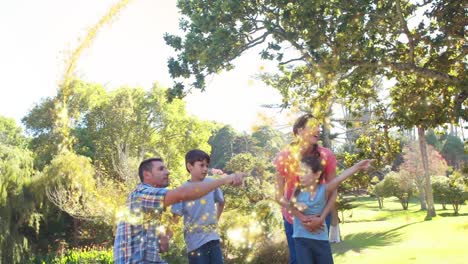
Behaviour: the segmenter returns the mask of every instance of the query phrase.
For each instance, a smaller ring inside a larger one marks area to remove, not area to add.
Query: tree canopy
[[[308,1],[302,0],[293,2],[274,0],[270,1],[177,1],[182,17],[180,21],[181,36],[166,34],[165,42],[176,50],[177,56],[168,60],[169,74],[177,80],[169,93],[173,96],[184,96],[191,87],[202,90],[206,87],[205,76],[234,68],[234,60],[250,49],[260,48],[259,56],[264,59],[276,61],[282,73],[275,83],[285,79],[294,86],[314,86],[320,89],[343,87],[349,93],[354,89],[356,94],[367,94],[365,82],[369,77],[378,75],[392,77],[401,74],[410,74],[437,82],[436,88],[442,92],[442,86],[453,91],[453,105],[458,115],[464,115],[463,106],[467,97],[466,58],[467,50],[464,44],[464,7],[461,1],[414,1],[402,0],[386,1],[364,0]],[[282,91],[284,102],[288,103],[289,92]],[[352,84],[340,83],[345,80]]]

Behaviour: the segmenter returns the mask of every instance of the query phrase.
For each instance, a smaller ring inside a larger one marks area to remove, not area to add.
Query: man
[[[127,198],[128,211],[123,213],[119,217],[114,245],[114,261],[116,264],[139,263],[167,263],[160,258],[160,250],[167,250],[167,237],[161,237],[162,243],[160,243],[158,236],[158,231],[161,227],[160,218],[162,212],[164,208],[170,205],[184,201],[197,199],[201,197],[224,184],[238,185],[242,184],[243,174],[237,174],[231,175],[209,182],[200,182],[182,186],[173,190],[169,190],[166,188],[169,184],[169,172],[161,158],[150,158],[140,163],[139,170],[140,183],[136,188]]]

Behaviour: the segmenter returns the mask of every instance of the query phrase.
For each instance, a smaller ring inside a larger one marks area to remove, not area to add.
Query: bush
[[[71,249],[62,255],[51,253],[51,254],[36,256],[31,259],[29,263],[42,264],[83,264],[87,263],[100,264],[109,264],[113,263],[113,253],[111,249],[107,250],[89,249]]]
[[[464,204],[468,197],[465,191],[464,180],[463,175],[459,173],[454,173],[450,178],[443,176],[439,176],[433,177],[432,181],[432,185],[434,193],[434,200],[438,202],[442,203],[443,208],[446,209],[446,204],[451,204],[454,210],[455,215],[458,215],[459,210],[462,204]]]
[[[431,178],[432,184],[433,193],[434,201],[441,204],[444,210],[446,210],[446,205],[448,202],[449,182],[450,182],[448,177],[444,176],[435,176]]]
[[[412,197],[415,191],[415,186],[413,180],[407,177],[401,173],[394,172],[392,171],[385,176],[383,183],[384,192],[398,198],[404,210],[407,210],[408,208],[409,199]]]

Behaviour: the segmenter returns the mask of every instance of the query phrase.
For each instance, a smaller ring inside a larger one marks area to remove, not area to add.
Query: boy
[[[220,237],[217,232],[217,222],[224,208],[224,198],[222,192],[218,187],[204,196],[196,200],[178,203],[172,206],[172,213],[184,216],[184,237],[186,244],[189,264],[216,264],[223,263],[223,259],[219,241]],[[190,180],[182,186],[192,183],[205,182],[211,182],[215,180],[206,177],[210,158],[208,154],[198,149],[195,149],[188,152],[185,157],[186,167],[191,176]]]

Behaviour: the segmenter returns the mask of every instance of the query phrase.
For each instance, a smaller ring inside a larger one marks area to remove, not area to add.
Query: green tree
[[[459,209],[465,202],[468,198],[468,193],[467,176],[457,171],[455,171],[450,177],[449,184],[446,195],[447,202],[451,204],[454,210],[455,215],[458,215]]]
[[[448,177],[444,176],[434,176],[432,180],[432,187],[434,191],[434,198],[435,202],[437,202],[441,204],[443,209],[446,210],[446,205],[448,202],[448,197],[449,185],[450,181]]]
[[[28,134],[30,134],[32,138],[29,145],[30,149],[35,153],[35,158],[34,165],[38,170],[42,170],[45,165],[51,161],[53,156],[58,150],[58,142],[52,139],[54,138],[53,131],[53,121],[52,117],[53,113],[53,101],[51,98],[47,98],[36,104],[32,109],[22,120]]]
[[[441,82],[436,80],[424,79],[412,74],[413,75],[399,76],[397,85],[392,88],[391,93],[393,102],[392,106],[395,116],[395,122],[401,126],[407,128],[417,127],[419,143],[419,151],[421,154],[425,180],[425,190],[426,200],[428,204],[427,219],[429,219],[436,214],[433,202],[432,188],[430,182],[429,165],[427,147],[425,139],[425,130],[454,121],[458,113],[455,109],[457,91],[456,87]]]
[[[404,173],[408,177],[414,180],[418,189],[421,206],[421,210],[427,210],[426,198],[427,200],[426,190],[425,186],[427,182],[427,178],[425,176],[425,169],[423,165],[422,158],[418,150],[419,148],[416,142],[414,142],[404,147],[403,152],[403,156],[404,162],[400,166],[400,172]],[[446,163],[442,156],[430,145],[427,146],[428,153],[428,157],[429,165],[427,174],[431,175],[444,175],[448,168]]]
[[[41,161],[44,165],[43,177],[50,202],[44,202],[50,207],[49,212],[55,211],[55,216],[59,215],[61,220],[52,219],[52,214],[47,214],[44,222],[51,227],[44,230],[52,233],[48,239],[62,239],[75,245],[84,239],[92,239],[88,234],[98,229],[101,235],[94,237],[95,241],[109,240],[111,235],[116,213],[120,205],[124,204],[126,196],[139,180],[137,176],[137,166],[142,159],[151,156],[159,156],[164,159],[172,173],[171,184],[180,185],[185,179],[184,155],[189,149],[198,148],[209,152],[210,148],[208,141],[213,126],[208,122],[202,122],[186,113],[184,101],[178,99],[169,102],[166,97],[166,90],[156,84],[149,92],[139,88],[122,87],[107,93],[100,85],[76,81],[74,94],[68,104],[69,110],[75,112],[68,131],[73,138],[72,150],[64,151],[57,155],[58,146],[54,143],[53,122],[47,122],[48,115],[38,113],[48,113],[53,111],[53,106],[48,99],[43,105],[39,104],[27,117],[28,130],[33,136],[32,141],[36,143],[35,138],[40,138],[49,144],[41,148],[40,144],[35,145],[38,151],[43,154]],[[65,236],[59,237],[50,230],[59,230],[64,227]],[[57,212],[56,207],[60,209],[63,213]]]
[[[276,61],[281,72],[274,81],[282,93],[284,106],[288,106],[292,95],[310,94],[310,88],[316,93],[332,99],[341,93],[338,97],[343,98],[343,93],[364,98],[372,93],[366,83],[373,76],[383,75],[392,76],[399,73],[408,73],[447,84],[438,87],[436,91],[443,91],[442,87],[452,87],[455,96],[454,109],[459,114],[463,114],[462,106],[468,95],[466,88],[466,72],[463,67],[466,50],[463,45],[464,38],[463,7],[461,2],[427,1],[420,3],[406,0],[386,1],[302,1],[290,2],[277,0],[268,2],[254,1],[247,2],[239,1],[177,1],[182,16],[180,26],[182,36],[166,34],[165,42],[176,50],[177,56],[168,60],[169,72],[176,80],[170,94],[174,96],[185,96],[187,82],[193,87],[203,90],[205,86],[205,76],[234,68],[234,60],[249,50],[260,49],[259,58]],[[326,100],[321,110],[327,112],[330,101]],[[288,87],[295,88],[295,93],[289,93]],[[278,83],[288,80],[286,86]]]
[[[464,151],[464,147],[463,143],[460,138],[452,135],[447,135],[445,141],[441,150],[441,153],[443,156],[447,161],[448,165],[452,166],[455,169],[461,169],[461,166],[462,162],[466,162],[468,160],[468,156]]]
[[[428,129],[425,135],[425,137],[427,144],[431,145],[435,148],[439,150],[441,149],[442,145],[442,144],[439,139],[439,138],[436,134],[433,129]]]
[[[237,136],[237,132],[231,126],[227,125],[214,132],[209,141],[212,150],[211,153],[211,160],[210,165],[215,168],[224,169],[227,163],[235,154],[233,145],[235,140]]]
[[[384,205],[383,202],[385,197],[391,197],[392,195],[391,190],[390,181],[384,181],[386,180],[379,181],[378,177],[374,175],[371,182],[375,184],[374,185],[370,185],[368,189],[368,192],[376,197],[379,205],[379,209],[383,209]]]
[[[169,66],[173,77],[182,77],[195,76],[194,87],[204,88],[204,76],[233,67],[232,61],[246,51],[260,44],[265,48],[260,55],[266,59],[274,59],[283,64],[292,60],[285,55],[285,41],[297,50],[300,55],[295,61],[304,60],[311,64],[325,67],[335,61],[345,66],[351,67],[356,65],[367,70],[388,68],[397,71],[412,71],[423,76],[429,76],[443,80],[462,81],[463,77],[456,73],[463,73],[462,66],[457,64],[463,60],[463,48],[460,44],[463,38],[463,12],[461,3],[452,3],[445,5],[440,2],[426,2],[422,4],[406,1],[379,2],[365,1],[340,1],[331,3],[327,1],[314,1],[284,2],[280,1],[260,2],[243,2],[221,1],[215,2],[179,1],[178,6],[183,16],[179,26],[184,33],[184,38],[166,34],[166,42],[179,52],[177,59],[171,59]],[[435,51],[442,50],[442,57],[429,53],[433,61],[421,66],[415,60],[419,49],[429,46]],[[428,10],[420,17],[416,28],[409,28],[408,21],[414,14],[424,9]],[[402,34],[408,41],[404,42],[398,39]],[[454,49],[443,51],[443,46]],[[425,24],[423,18],[433,22]],[[453,66],[451,70],[441,66]]]
[[[261,126],[252,132],[252,137],[255,144],[255,149],[253,154],[264,159],[273,160],[274,156],[281,150],[285,143],[285,136],[279,131],[269,126]]]
[[[345,219],[344,212],[350,210],[357,207],[357,205],[354,205],[352,202],[356,200],[356,198],[350,197],[345,197],[341,195],[337,198],[335,206],[338,212],[341,212],[341,218],[340,220],[344,223],[345,223]]]
[[[32,186],[34,182],[33,176],[35,172],[33,168],[33,153],[26,149],[26,144],[27,140],[22,134],[21,128],[17,126],[14,121],[0,116],[0,221],[0,261],[3,263],[22,263],[26,262],[30,254],[30,233],[34,237],[39,231],[39,224],[41,220],[41,215],[36,208],[36,199],[41,200],[36,195]]]
[[[245,172],[250,173],[254,168],[255,163],[256,165],[256,159],[252,154],[248,153],[240,153],[231,158],[227,164],[225,169],[228,171],[241,172]]]
[[[384,188],[389,188],[385,191],[398,198],[402,206],[403,210],[407,210],[409,201],[415,192],[414,180],[401,173],[394,172],[390,172],[385,176],[384,181]]]
[[[22,129],[15,124],[17,123],[13,120],[15,119],[6,118],[2,116],[0,116],[0,143],[4,144],[5,145],[14,146],[22,148],[25,148],[27,144],[27,140],[22,134]]]

